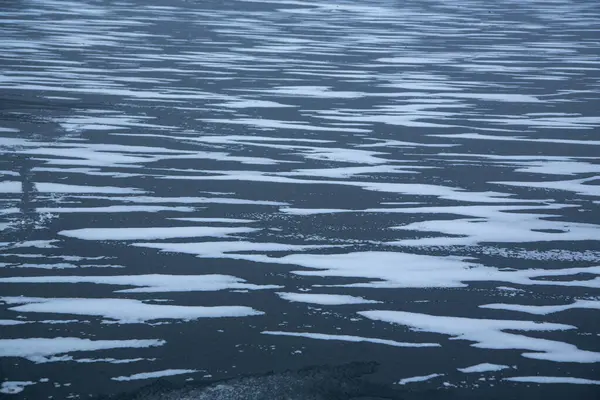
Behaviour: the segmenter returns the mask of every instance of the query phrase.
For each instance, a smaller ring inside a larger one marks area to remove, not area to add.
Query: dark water
[[[177,388],[186,383],[202,388],[217,380],[239,397],[203,389],[200,399],[242,399],[246,393],[275,398],[351,398],[399,393],[406,398],[596,398],[600,387],[600,156],[600,6],[594,1],[275,1],[1,1],[0,8],[0,378],[3,393],[15,399],[76,398],[127,393],[164,377]],[[352,362],[376,362],[380,367],[360,379],[360,391],[344,392],[345,380],[305,380],[307,367],[336,374]],[[280,380],[296,382],[282,391],[267,389]],[[177,398],[180,389],[159,386]]]

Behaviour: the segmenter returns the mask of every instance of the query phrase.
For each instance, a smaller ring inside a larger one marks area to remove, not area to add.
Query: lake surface
[[[131,391],[162,377],[177,385],[299,370],[312,366],[337,366],[353,362],[375,362],[380,365],[368,380],[412,398],[597,398],[600,394],[600,7],[596,1],[373,0],[369,1],[169,0],[123,1],[1,0],[0,11],[0,392],[16,399],[78,398]],[[231,398],[210,391],[207,400]]]

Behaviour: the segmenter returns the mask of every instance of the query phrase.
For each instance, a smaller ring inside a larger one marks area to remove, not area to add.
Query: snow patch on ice
[[[131,286],[137,286],[136,288],[117,290],[116,293],[150,293],[173,292],[210,291],[215,291],[231,289],[256,290],[278,289],[282,286],[272,285],[258,285],[247,283],[243,279],[227,275],[183,275],[149,274],[147,275],[89,276],[49,276],[0,278],[0,283],[86,283]]]
[[[85,298],[38,298],[16,297],[5,297],[1,299],[9,304],[24,303],[24,305],[8,308],[13,311],[22,312],[51,313],[96,316],[112,319],[122,324],[133,323],[145,323],[149,321],[164,319],[188,321],[203,318],[240,317],[261,315],[265,313],[245,306],[213,306],[209,307],[199,306],[182,306],[145,303],[139,300],[110,298],[95,299]]]
[[[0,393],[7,394],[17,394],[22,392],[26,386],[34,385],[36,382],[28,381],[6,381],[1,384]]]
[[[0,326],[10,326],[19,325],[23,324],[28,323],[27,321],[13,320],[4,319],[0,319]]]
[[[37,363],[61,361],[50,356],[71,352],[88,351],[123,348],[144,348],[164,345],[165,341],[156,339],[140,340],[142,339],[126,340],[94,340],[71,337],[58,337],[54,338],[34,338],[12,339],[0,339],[0,357],[21,357]],[[65,360],[72,359],[67,357]]]
[[[279,292],[276,294],[283,299],[292,302],[298,302],[323,305],[340,305],[357,304],[380,303],[379,301],[368,300],[361,297],[357,297],[348,295],[320,294],[312,293],[301,293]]]
[[[440,347],[440,344],[436,343],[422,343],[400,342],[392,340],[346,335],[337,335],[317,333],[303,332],[272,331],[271,331],[263,331],[262,334],[281,336],[285,336],[302,337],[320,340],[328,340],[354,342],[365,342],[400,347]]]
[[[583,384],[600,385],[600,380],[594,380],[581,378],[569,377],[562,377],[540,376],[522,376],[520,377],[515,377],[503,378],[503,380],[515,382],[526,383],[551,384]]]
[[[558,341],[530,337],[513,333],[504,332],[505,330],[518,331],[563,331],[577,328],[570,325],[551,323],[540,323],[531,321],[481,319],[474,318],[439,316],[399,311],[365,311],[357,313],[370,319],[408,326],[411,330],[436,333],[449,335],[458,340],[466,340],[474,342],[473,347],[492,349],[512,349],[529,350],[521,356],[534,359],[561,362],[593,363],[600,362],[600,353],[582,350],[571,344]]]
[[[176,375],[193,373],[199,370],[185,369],[168,369],[166,370],[134,374],[129,376],[122,376],[111,378],[112,380],[119,381],[129,381],[136,380],[151,379],[163,377]]]
[[[512,311],[520,312],[538,315],[546,315],[571,309],[600,309],[600,301],[588,300],[577,300],[571,304],[559,305],[548,305],[542,306],[511,304],[487,304],[478,306],[482,308]]]
[[[462,368],[457,368],[458,371],[465,373],[476,373],[493,372],[502,370],[510,368],[509,366],[496,364],[486,363],[482,363],[468,367]]]
[[[265,243],[242,241],[221,241],[219,242],[176,243],[135,243],[134,246],[158,249],[163,252],[173,252],[197,255],[198,257],[211,258],[250,259],[253,255],[234,254],[240,252],[287,252],[339,247],[335,245],[297,245],[277,243]]]
[[[535,278],[558,276],[566,276],[581,273],[600,275],[600,266],[558,269],[528,269],[518,270],[489,267],[470,262],[470,258],[454,256],[435,256],[394,252],[367,251],[342,254],[293,254],[280,257],[271,257],[261,254],[233,254],[231,258],[260,262],[288,265],[296,265],[314,270],[298,270],[291,273],[304,276],[343,277],[364,278],[372,281],[361,283],[331,285],[342,287],[401,288],[446,288],[467,286],[467,282],[486,282],[493,281],[524,285],[570,286],[600,288],[600,277],[584,280],[544,280]]]
[[[120,228],[85,228],[81,229],[61,231],[57,234],[69,237],[86,240],[102,240],[106,241],[119,240],[147,240],[176,238],[195,237],[225,237],[230,235],[253,232],[258,230],[254,228],[236,227],[160,227]]]
[[[444,374],[441,374],[436,373],[432,374],[423,376],[418,376],[406,378],[404,378],[397,382],[396,383],[400,385],[405,385],[409,383],[421,382],[425,381],[430,380],[437,377],[444,376]]]

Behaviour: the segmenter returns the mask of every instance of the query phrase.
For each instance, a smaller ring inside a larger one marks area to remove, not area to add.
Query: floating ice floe
[[[587,182],[597,181],[599,177],[593,177],[591,178],[586,178],[570,180],[554,181],[543,181],[539,182],[527,181],[502,181],[488,182],[494,184],[508,186],[554,190],[569,191],[583,196],[600,197],[600,185],[588,184],[584,184]]]
[[[457,368],[457,370],[463,373],[477,373],[494,372],[499,371],[510,368],[509,366],[489,363],[483,363],[475,365],[469,367],[461,368]]]
[[[110,197],[93,197],[94,199],[98,199],[123,202],[128,203],[151,203],[194,204],[220,204],[243,205],[283,206],[288,205],[288,203],[275,201],[261,200],[253,200],[236,198],[218,197],[171,197],[149,196],[133,196],[121,197],[114,196]]]
[[[149,293],[172,292],[209,291],[215,291],[232,289],[241,290],[254,290],[277,289],[282,287],[275,285],[257,285],[248,283],[243,279],[227,275],[191,275],[150,274],[146,275],[127,275],[105,276],[49,276],[0,278],[0,283],[34,283],[39,284],[50,283],[86,283],[127,286],[134,286],[135,288],[117,290],[116,293]]]
[[[151,379],[170,376],[193,373],[199,370],[185,369],[166,369],[168,370],[157,371],[151,372],[139,373],[128,376],[122,376],[111,378],[112,380],[119,381],[127,381],[138,380]]]
[[[19,306],[9,308],[10,310],[20,312],[27,312],[48,313],[96,316],[112,319],[122,324],[133,323],[145,323],[149,321],[165,319],[170,320],[182,320],[186,321],[205,318],[240,317],[261,315],[265,313],[245,306],[182,306],[145,303],[139,300],[110,298],[95,299],[85,298],[39,298],[17,297],[2,297],[3,301],[9,304],[24,304]]]
[[[440,185],[413,183],[372,182],[345,180],[317,180],[290,178],[279,174],[259,171],[210,171],[211,175],[166,175],[159,178],[164,179],[174,180],[227,181],[236,181],[297,184],[337,185],[357,187],[370,191],[419,196],[430,196],[442,199],[471,203],[530,203],[535,201],[512,198],[510,194],[492,191],[480,192],[474,192],[459,188]]]
[[[252,259],[253,255],[237,254],[241,252],[284,252],[303,251],[313,249],[319,249],[340,247],[335,245],[298,245],[278,243],[265,243],[245,241],[216,241],[214,242],[170,243],[134,243],[133,246],[158,249],[163,252],[173,252],[197,255],[198,257],[211,258],[248,259]]]
[[[90,265],[86,264],[78,265],[66,263],[42,264],[26,263],[21,264],[7,264],[6,266],[9,268],[17,268],[40,269],[68,269],[91,268],[125,268],[124,266],[116,265],[110,265],[106,264],[104,265],[100,264]]]
[[[194,237],[224,237],[232,235],[257,231],[255,228],[237,227],[227,227],[183,226],[181,227],[161,227],[119,228],[85,228],[81,229],[60,231],[59,234],[65,236],[79,239],[90,240],[147,240],[177,238]]]
[[[572,309],[591,309],[600,310],[600,301],[594,300],[577,300],[571,304],[559,305],[544,305],[540,306],[532,305],[506,304],[489,304],[481,305],[478,307],[482,308],[520,312],[538,315],[546,315]]]
[[[182,218],[168,218],[174,220],[190,222],[214,223],[250,223],[257,222],[257,220],[244,219],[234,218],[214,218],[200,217],[196,218],[192,217],[188,218],[180,217]]]
[[[441,374],[436,373],[432,374],[423,376],[418,376],[406,378],[404,378],[397,382],[397,384],[404,385],[408,384],[409,383],[422,382],[430,380],[435,378],[438,377],[444,376],[444,374]]]
[[[338,179],[343,179],[361,175],[390,174],[417,174],[419,169],[429,169],[435,167],[428,167],[412,165],[402,165],[398,166],[392,165],[377,165],[375,166],[345,167],[316,169],[297,169],[290,172],[283,172],[278,174],[281,176],[296,176],[319,177]]]
[[[263,331],[262,334],[277,336],[282,336],[303,337],[313,339],[352,342],[362,342],[386,345],[397,347],[412,347],[416,348],[423,347],[442,347],[437,343],[424,343],[404,342],[400,342],[392,340],[357,336],[347,335],[341,335],[317,333],[303,332],[275,331]]]
[[[438,288],[465,287],[470,282],[487,282],[492,281],[526,285],[589,287],[596,288],[600,287],[600,276],[592,279],[573,280],[546,280],[537,278],[574,275],[580,273],[600,275],[600,266],[557,269],[520,269],[488,267],[471,261],[471,258],[455,256],[434,256],[408,253],[367,251],[342,254],[293,254],[280,257],[272,257],[262,254],[224,254],[228,258],[240,259],[259,262],[301,266],[313,270],[296,270],[290,272],[302,276],[349,277],[365,280],[367,282],[329,285],[335,287],[407,288]],[[370,265],[366,270],[364,265]]]
[[[57,183],[35,182],[35,187],[38,192],[45,193],[59,193],[90,194],[100,193],[107,194],[132,194],[145,193],[142,190],[133,188],[110,187],[84,186]],[[0,193],[22,193],[22,182],[5,181],[0,183]]]
[[[590,145],[595,146],[600,145],[600,141],[596,140],[587,140],[565,139],[541,138],[532,138],[512,136],[486,135],[474,133],[465,133],[463,134],[430,134],[429,136],[448,138],[453,139],[475,139],[482,140],[505,141],[522,141],[529,142],[550,143],[561,144],[584,145]]]
[[[322,305],[339,305],[360,304],[379,303],[379,302],[358,297],[347,295],[322,294],[310,293],[302,293],[278,292],[277,295],[283,299],[292,302],[298,302]]]
[[[144,348],[164,345],[165,341],[156,339],[110,340],[95,340],[72,337],[57,337],[55,338],[33,338],[11,339],[0,339],[0,357],[20,357],[38,363],[57,361],[67,361],[72,359],[72,357],[51,357],[53,356],[72,352],[89,351],[126,348]]]
[[[362,311],[357,313],[369,319],[407,326],[412,330],[450,335],[455,339],[475,342],[472,346],[477,348],[515,350],[527,350],[522,356],[533,359],[560,362],[591,363],[600,362],[600,353],[586,350],[582,350],[571,344],[553,340],[530,337],[504,331],[563,331],[577,328],[571,325],[553,323],[513,320],[500,320],[443,316],[398,311]]]
[[[580,378],[572,377],[563,377],[541,376],[522,376],[520,377],[513,377],[503,378],[503,380],[508,381],[524,383],[551,384],[581,384],[600,385],[600,380],[596,380]]]
[[[19,325],[27,323],[26,321],[14,320],[4,319],[0,319],[0,326],[10,326]]]
[[[2,383],[0,389],[0,393],[7,394],[16,394],[20,393],[24,390],[26,386],[34,385],[36,382],[28,381],[6,381]]]
[[[401,240],[389,243],[402,246],[470,246],[482,243],[517,243],[542,242],[596,241],[600,232],[600,225],[582,223],[546,221],[537,218],[541,215],[525,214],[514,214],[522,218],[506,218],[502,220],[494,219],[466,219],[444,220],[431,220],[393,227],[398,230],[438,233],[451,236],[443,236]]]

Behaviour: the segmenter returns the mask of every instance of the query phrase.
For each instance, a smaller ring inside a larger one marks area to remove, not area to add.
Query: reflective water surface
[[[300,396],[294,385],[309,371],[343,371],[348,362],[377,362],[380,366],[356,392],[331,390],[329,377],[312,382],[326,399],[398,394],[420,398],[500,398],[529,396],[595,398],[600,391],[600,156],[600,6],[594,1],[370,0],[358,2],[306,0],[169,0],[121,1],[1,0],[0,11],[0,392],[24,399],[79,398],[128,392],[163,378],[176,385],[200,383],[199,399],[242,399],[208,384],[225,379],[237,394],[264,396],[274,379],[297,382],[271,392],[273,398]]]

